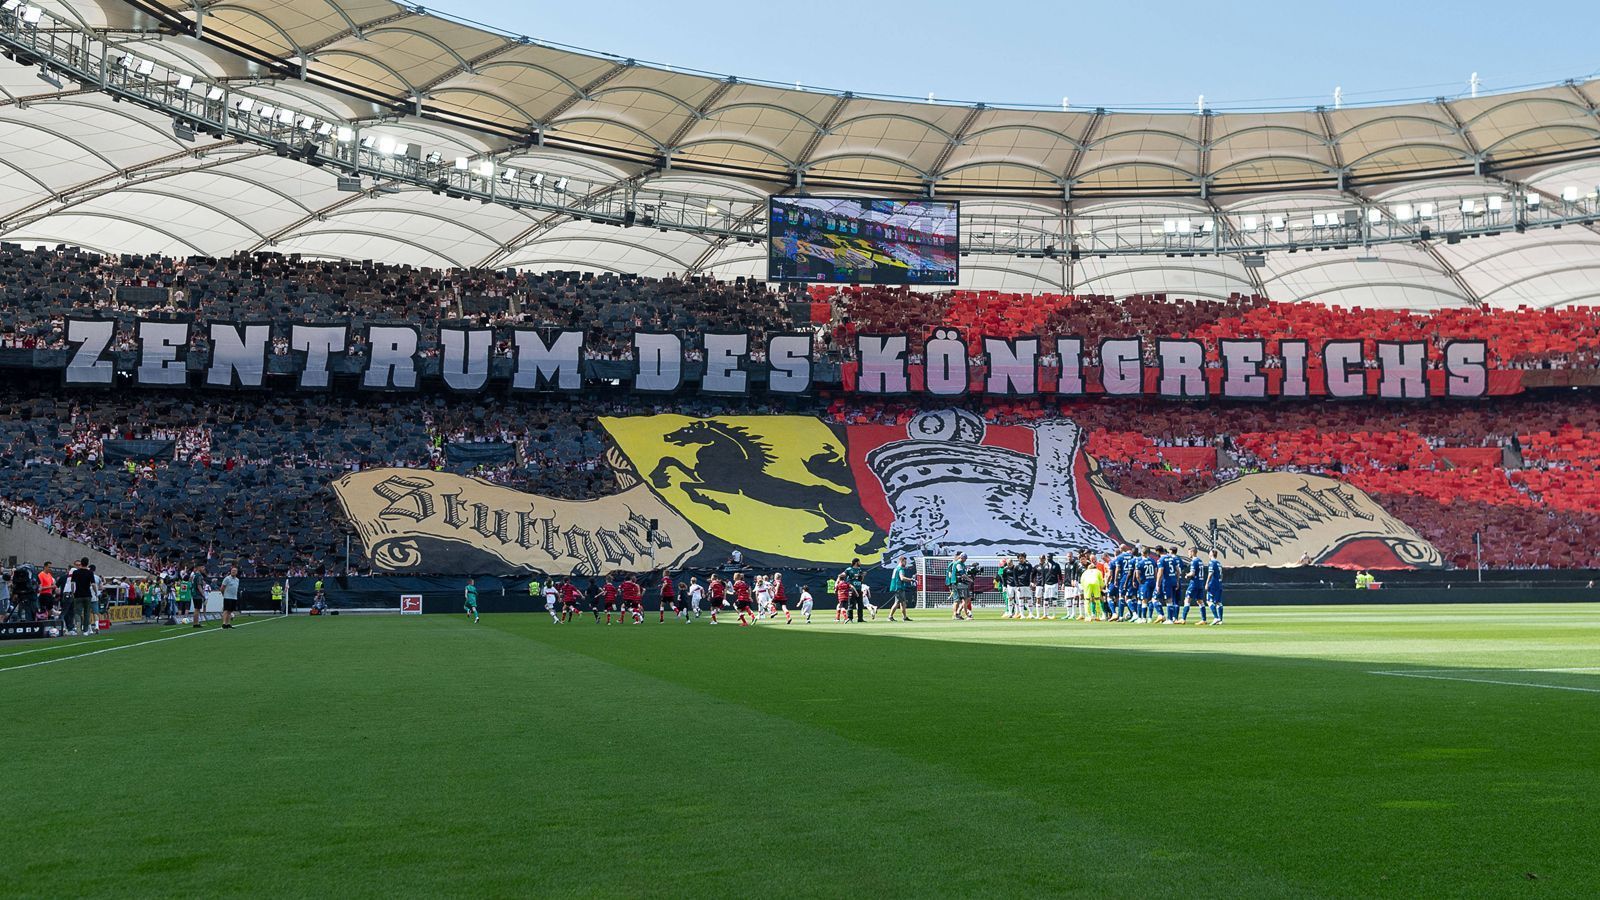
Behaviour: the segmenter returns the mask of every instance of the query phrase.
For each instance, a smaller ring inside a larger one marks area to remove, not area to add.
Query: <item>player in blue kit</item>
[[[1127,590],[1127,583],[1130,576],[1129,570],[1132,563],[1128,546],[1124,544],[1112,561],[1109,574],[1108,590],[1114,615],[1108,616],[1109,620],[1126,621],[1130,618],[1129,601]]]
[[[1166,624],[1176,624],[1179,616],[1178,602],[1179,598],[1179,588],[1182,572],[1182,561],[1175,546],[1164,549],[1158,561],[1158,617]]]
[[[1193,548],[1187,562],[1185,587],[1181,622],[1186,623],[1191,606],[1199,606],[1201,624],[1208,624],[1208,616],[1207,607],[1204,601],[1204,593],[1206,566],[1202,559],[1198,548]]]
[[[1154,620],[1157,601],[1158,574],[1159,568],[1157,562],[1158,548],[1147,549],[1139,570],[1139,592],[1140,608],[1136,621],[1148,623]]]
[[[1210,559],[1206,567],[1205,593],[1206,600],[1212,611],[1212,617],[1211,625],[1222,625],[1224,608],[1223,569],[1216,550],[1210,552]]]

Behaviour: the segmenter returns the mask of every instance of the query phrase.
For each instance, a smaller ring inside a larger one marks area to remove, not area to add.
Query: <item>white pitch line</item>
[[[121,645],[69,656],[54,658],[18,665],[0,667],[0,672],[18,670],[107,653],[157,643],[191,637],[201,634],[221,632],[217,629],[208,629],[198,632],[191,631],[187,633]],[[277,616],[243,623],[235,627],[242,627],[283,618],[283,616]]]
[[[88,644],[107,642],[112,638],[103,638],[94,640],[79,642],[75,644],[63,644],[45,647],[41,647],[4,654],[0,654],[0,658],[4,658],[49,650],[64,649],[68,647],[81,646]]]
[[[1590,693],[1600,693],[1600,688],[1596,688],[1511,681],[1439,675],[1413,672],[1381,671],[1370,671],[1369,674],[1398,677],[1492,684],[1496,685],[1528,687]]]

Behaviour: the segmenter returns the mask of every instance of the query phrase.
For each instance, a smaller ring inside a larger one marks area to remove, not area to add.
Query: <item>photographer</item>
[[[14,605],[13,621],[30,622],[36,621],[38,612],[33,575],[27,566],[19,565],[12,571],[10,580],[12,601]]]

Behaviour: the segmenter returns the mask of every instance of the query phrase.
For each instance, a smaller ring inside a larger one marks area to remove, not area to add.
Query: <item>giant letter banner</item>
[[[809,415],[648,415],[599,419],[616,445],[609,458],[619,492],[582,502],[552,499],[471,478],[422,470],[382,469],[346,475],[333,485],[377,569],[388,572],[439,573],[529,571],[582,574],[720,565],[735,548],[753,565],[831,568],[856,558],[877,563],[900,555],[1107,552],[1123,542],[1217,552],[1231,566],[1293,566],[1306,556],[1317,565],[1398,569],[1441,566],[1438,549],[1354,484],[1330,477],[1273,472],[1244,475],[1178,502],[1125,495],[1110,486],[1086,451],[1084,430],[1068,417],[997,427],[969,410],[926,410],[897,425],[833,425]]]

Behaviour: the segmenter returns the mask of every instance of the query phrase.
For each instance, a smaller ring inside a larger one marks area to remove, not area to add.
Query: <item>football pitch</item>
[[[254,620],[230,632],[152,627],[48,644],[0,644],[7,837],[0,896],[873,896],[1593,897],[1600,868],[1600,608],[1554,605],[1232,608],[1224,627],[1002,621],[993,613],[966,624],[926,610],[912,623],[834,624],[830,610],[811,625],[657,624],[603,627],[589,619],[557,626],[544,615],[295,618]]]

